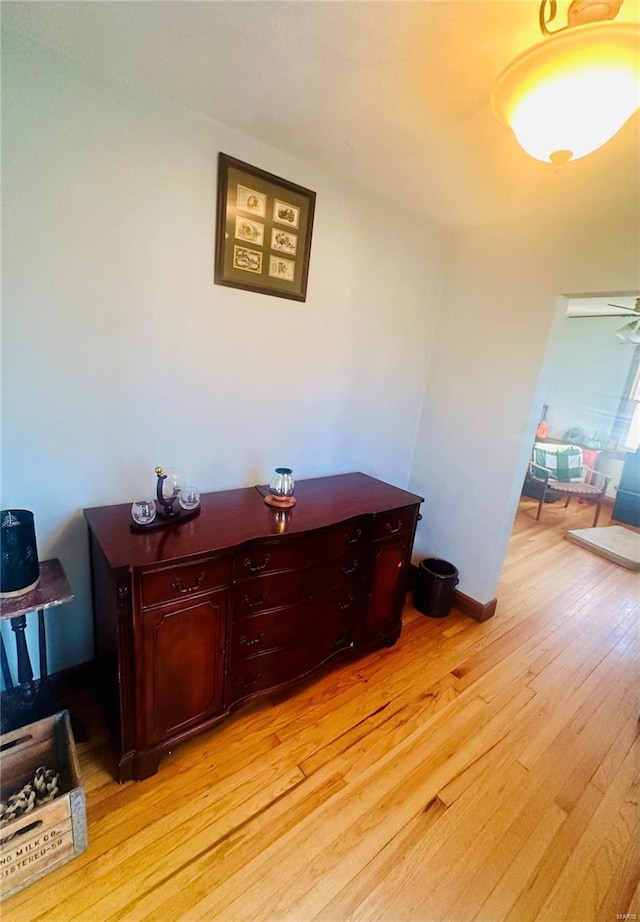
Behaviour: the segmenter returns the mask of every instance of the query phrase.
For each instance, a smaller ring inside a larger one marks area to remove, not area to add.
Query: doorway
[[[582,452],[582,464],[610,478],[599,526],[605,527],[612,523],[612,509],[630,451],[635,449],[634,421],[640,413],[640,346],[627,338],[627,328],[639,320],[637,292],[589,297],[584,296],[561,298],[548,346],[537,399],[542,401],[541,422],[537,435],[548,447],[574,446]],[[589,527],[593,518],[593,505],[573,499],[567,509],[558,500],[543,507],[539,522],[557,530]],[[538,499],[525,493],[519,501],[516,519],[523,516],[535,519],[538,509]]]

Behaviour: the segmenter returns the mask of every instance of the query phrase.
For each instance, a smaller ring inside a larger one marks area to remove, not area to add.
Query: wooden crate
[[[0,736],[0,765],[1,769],[0,796],[3,802],[33,778],[36,768],[40,766],[50,767],[58,772],[60,793],[55,799],[11,821],[0,827],[0,899],[4,899],[58,867],[85,850],[87,846],[86,807],[68,711],[66,710]]]

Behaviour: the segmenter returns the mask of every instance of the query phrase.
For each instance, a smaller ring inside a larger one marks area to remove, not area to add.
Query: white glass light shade
[[[510,125],[521,147],[533,157],[541,161],[561,163],[584,156],[600,147],[614,135],[640,106],[640,26],[630,23],[620,24],[598,23],[570,28],[548,38],[529,49],[512,62],[501,75],[492,95],[492,106],[499,119]]]
[[[640,317],[626,324],[614,333],[622,344],[640,345]]]

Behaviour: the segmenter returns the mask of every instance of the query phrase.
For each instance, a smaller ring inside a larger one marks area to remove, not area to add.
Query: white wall
[[[414,551],[416,558],[433,554],[449,559],[460,571],[460,589],[483,604],[494,597],[546,385],[545,353],[560,294],[633,290],[638,288],[640,242],[637,187],[628,189],[628,199],[601,213],[589,209],[587,200],[583,215],[564,209],[560,199],[557,208],[534,218],[462,232],[457,236],[442,298],[419,429],[411,488],[427,497]]]
[[[84,507],[130,501],[153,486],[155,464],[180,466],[204,492],[264,482],[277,464],[288,464],[299,478],[357,469],[407,487],[428,355],[448,236],[321,172],[197,114],[134,87],[92,75],[61,57],[6,34],[3,56],[2,506],[34,510],[40,558],[60,557],[75,593],[75,602],[48,614],[51,672],[85,661],[92,657],[91,606]],[[307,302],[301,303],[213,285],[217,153],[221,150],[317,192]]]

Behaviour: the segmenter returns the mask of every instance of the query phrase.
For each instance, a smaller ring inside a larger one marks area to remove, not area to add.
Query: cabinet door
[[[409,561],[410,534],[400,539],[380,543],[373,546],[373,557],[370,595],[365,615],[361,638],[361,643],[393,644],[398,638],[401,628],[401,618]]]
[[[220,712],[222,707],[222,692],[227,594],[224,590],[188,603],[183,602],[143,612],[142,652],[138,682],[142,704],[142,719],[140,747],[149,746],[167,739]]]

